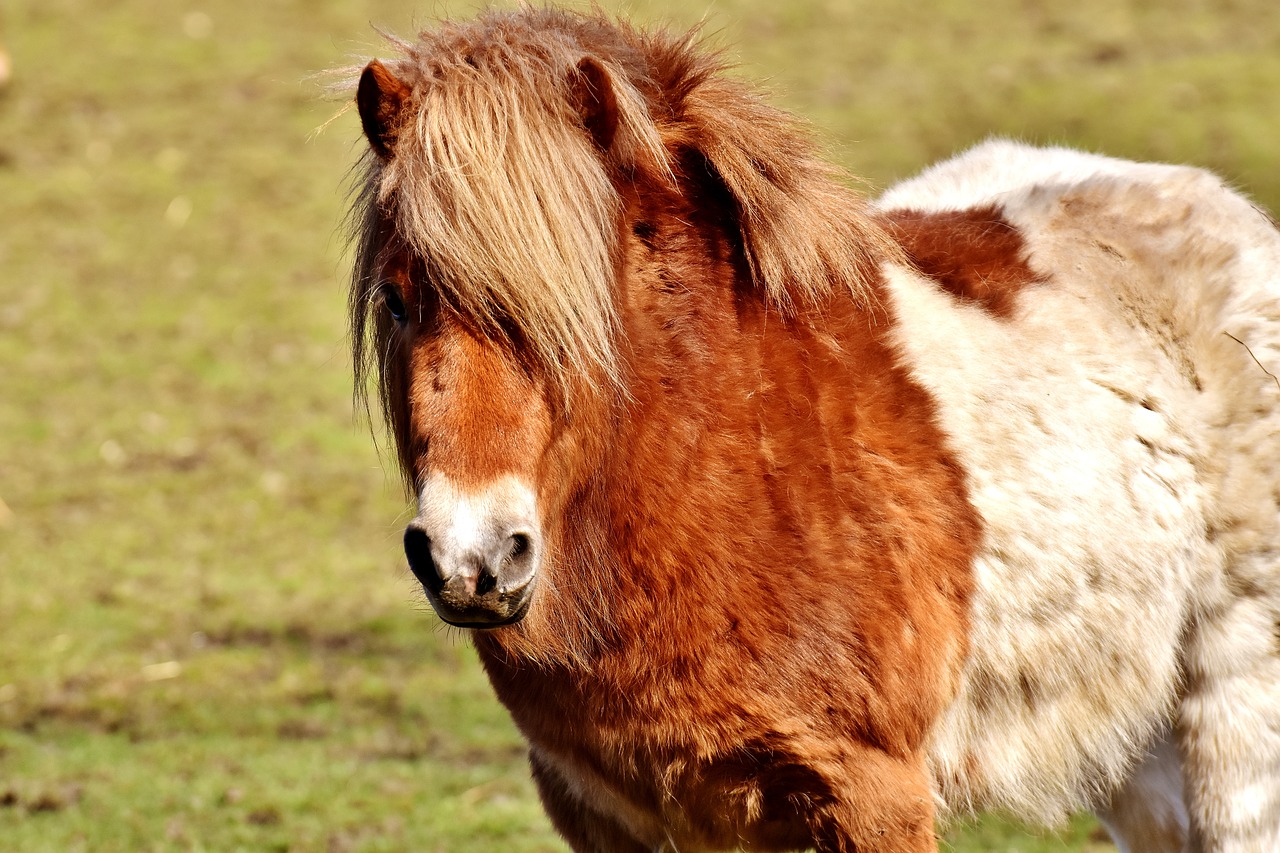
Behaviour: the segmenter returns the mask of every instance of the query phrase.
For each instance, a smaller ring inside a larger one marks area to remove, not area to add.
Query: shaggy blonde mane
[[[458,312],[486,328],[509,332],[555,375],[567,368],[620,383],[615,295],[622,207],[619,184],[678,190],[680,157],[693,150],[708,166],[697,179],[718,178],[734,203],[744,259],[759,292],[782,312],[820,303],[840,287],[863,299],[880,260],[897,252],[835,170],[820,161],[793,118],[765,104],[742,84],[724,76],[724,64],[700,45],[696,33],[641,32],[598,15],[528,8],[513,12],[491,11],[473,22],[441,24],[412,42],[391,39],[401,56],[384,64],[410,90],[391,158],[367,155],[354,218],[360,241],[352,300],[358,372],[367,359],[381,364],[384,398],[389,395],[385,358],[393,343],[387,321],[375,319],[372,347],[365,336],[379,259],[390,231],[422,261],[430,282]],[[602,70],[613,97],[617,126],[605,150],[593,142],[580,110],[584,60]]]

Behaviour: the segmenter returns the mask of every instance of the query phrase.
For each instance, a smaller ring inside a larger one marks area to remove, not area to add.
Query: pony
[[[868,201],[818,155],[807,130],[733,77],[695,34],[643,29],[596,14],[527,7],[440,25],[362,68],[354,96],[368,148],[357,174],[355,267],[350,302],[357,390],[375,384],[405,483],[419,509],[403,535],[407,562],[441,619],[469,633],[494,689],[528,742],[531,772],[550,820],[575,851],[937,851],[937,821],[990,808],[1049,825],[1078,809],[1094,809],[1124,851],[1264,851],[1280,849],[1280,364],[1280,233],[1267,216],[1208,172],[992,140]]]

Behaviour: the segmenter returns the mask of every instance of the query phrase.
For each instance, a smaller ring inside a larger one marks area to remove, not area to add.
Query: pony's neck
[[[920,715],[877,735],[898,750],[919,742],[935,710],[927,700],[906,696],[918,680],[942,685],[958,663],[959,645],[915,643],[916,635],[953,637],[968,606],[969,562],[981,528],[967,501],[964,479],[936,425],[933,401],[898,362],[891,340],[893,320],[874,290],[865,302],[846,289],[833,289],[825,301],[786,318],[750,285],[740,253],[722,219],[705,205],[648,218],[647,238],[630,242],[620,289],[629,397],[610,413],[607,447],[568,514],[559,521],[559,557],[524,623],[480,637],[477,643],[495,690],[533,741],[547,743],[564,736],[563,717],[589,713],[602,730],[624,730],[637,719],[673,721],[688,713],[681,684],[720,685],[726,699],[776,690],[778,677],[804,669],[805,690],[829,696],[874,684],[907,692],[890,698]],[[732,718],[742,710],[702,695],[711,718]],[[850,729],[870,724],[860,717],[846,721]]]

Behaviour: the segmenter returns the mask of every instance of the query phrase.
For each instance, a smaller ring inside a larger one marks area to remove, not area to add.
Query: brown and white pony
[[[866,203],[844,187],[789,117],[766,105],[688,37],[640,30],[596,16],[527,8],[444,25],[363,70],[356,99],[370,147],[355,215],[359,246],[351,303],[358,388],[374,371],[406,480],[420,507],[404,538],[409,563],[441,618],[470,631],[495,690],[528,740],[533,774],[553,823],[576,851],[935,851],[935,817],[991,808],[1050,823],[1081,807],[1096,809],[1125,850],[1280,851],[1280,381],[1280,235],[1265,216],[1204,171],[990,142]]]

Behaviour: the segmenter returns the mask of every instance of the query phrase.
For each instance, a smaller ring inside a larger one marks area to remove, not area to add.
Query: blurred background
[[[563,851],[536,803],[519,740],[461,638],[440,628],[403,565],[398,540],[408,507],[351,401],[345,317],[345,173],[362,148],[355,115],[324,96],[319,71],[386,53],[371,25],[407,35],[439,16],[469,16],[475,5],[411,0],[113,0],[5,0],[0,18],[0,210],[0,850],[308,850]],[[782,105],[811,119],[835,159],[865,179],[870,193],[992,134],[1211,167],[1275,212],[1280,204],[1280,5],[1271,0],[986,0],[682,0],[600,4],[646,22],[705,23],[706,32]],[[1045,834],[989,818],[946,831],[949,850],[1071,851],[1112,849],[1088,818]]]

